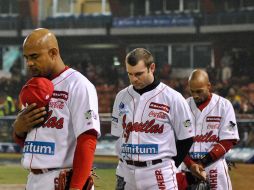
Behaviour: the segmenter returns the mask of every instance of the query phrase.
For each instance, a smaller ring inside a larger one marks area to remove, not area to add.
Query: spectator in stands
[[[220,62],[220,63],[222,70],[221,79],[224,83],[224,81],[228,81],[231,78],[232,74],[232,69],[233,61],[232,57],[228,51],[225,51],[225,52]]]
[[[96,81],[97,75],[95,66],[91,63],[88,63],[87,68],[86,66],[85,74],[90,81],[94,83],[96,83]]]
[[[23,78],[24,77],[22,73],[21,66],[22,62],[21,64],[21,59],[19,59],[21,58],[17,59],[10,69],[12,79],[14,79],[18,81],[21,81]]]
[[[208,64],[206,68],[206,72],[208,73],[210,80],[211,83],[214,84],[215,84],[217,75],[215,67],[212,67],[211,64]]]
[[[160,75],[159,73],[160,78],[163,82],[168,81],[170,79],[170,75],[172,71],[171,69],[171,65],[167,63],[163,65],[160,70]]]
[[[253,106],[249,100],[245,97],[240,98],[242,99],[241,102],[240,106],[239,113],[244,114],[250,114],[254,112]]]
[[[235,112],[239,113],[239,112],[241,105],[241,96],[239,95],[234,87],[231,87],[228,92],[228,94],[226,98],[231,102],[235,110]]]
[[[1,86],[0,97],[0,116],[4,116],[17,114],[16,113],[16,109],[15,102],[11,96],[7,95],[7,93],[6,89],[2,88],[2,84]]]

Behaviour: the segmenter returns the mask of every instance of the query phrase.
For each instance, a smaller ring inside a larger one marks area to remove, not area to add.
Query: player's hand
[[[81,189],[73,188],[68,189],[71,190],[79,190]]]
[[[13,124],[14,130],[17,136],[18,135],[20,137],[24,137],[26,133],[30,131],[33,127],[43,121],[44,121],[44,117],[43,116],[48,113],[45,111],[45,107],[37,108],[35,103],[29,105],[18,114],[16,119]]]
[[[202,165],[198,164],[194,163],[196,164],[192,164],[189,169],[190,169],[191,173],[195,176],[202,180],[206,180],[207,178],[207,176],[205,170]]]

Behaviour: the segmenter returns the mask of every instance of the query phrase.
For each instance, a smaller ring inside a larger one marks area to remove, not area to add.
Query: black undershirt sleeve
[[[189,150],[191,147],[193,143],[193,138],[191,138],[193,137],[182,140],[177,140],[176,143],[177,155],[171,158],[175,161],[176,168],[177,167],[182,163],[182,162],[187,154],[188,154]]]

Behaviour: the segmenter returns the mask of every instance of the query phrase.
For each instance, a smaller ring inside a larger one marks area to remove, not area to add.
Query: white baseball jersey
[[[169,158],[174,156],[178,153],[176,152],[175,135],[178,140],[186,139],[194,136],[191,118],[192,118],[189,107],[182,95],[176,91],[162,83],[160,83],[156,88],[141,95],[134,90],[132,85],[124,89],[117,94],[114,104],[112,116],[112,122],[111,131],[112,135],[120,137],[120,141],[116,148],[120,158],[127,160],[146,161],[165,158]]]
[[[222,97],[212,93],[212,97],[208,105],[201,111],[197,107],[192,97],[188,98],[187,101],[191,109],[194,118],[195,134],[194,142],[190,150],[190,154],[193,159],[200,159],[212,149],[214,144],[216,144],[219,140],[234,139],[239,140],[239,136],[237,126],[234,110],[230,101]]]
[[[69,68],[52,80],[54,87],[54,92],[49,104],[49,116],[46,122],[41,127],[31,130],[27,135],[24,146],[23,151],[22,165],[26,168],[40,169],[49,168],[67,168],[72,166],[77,137],[84,132],[91,129],[95,129],[100,136],[100,127],[98,111],[98,101],[95,88],[87,78],[77,71]]]
[[[222,97],[212,93],[212,97],[208,105],[201,111],[197,107],[192,97],[188,98],[187,101],[190,107],[193,114],[194,119],[195,133],[194,142],[190,150],[190,156],[194,159],[200,159],[210,151],[213,147],[219,140],[234,139],[239,140],[239,136],[237,126],[234,110],[230,101]],[[217,161],[205,168],[210,184],[211,190],[231,190],[232,187],[228,172],[228,168],[224,156]]]

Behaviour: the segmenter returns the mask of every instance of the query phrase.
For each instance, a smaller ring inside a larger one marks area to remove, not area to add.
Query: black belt
[[[146,167],[150,165],[154,165],[160,163],[162,163],[162,159],[155,159],[157,160],[147,161],[139,161],[129,160],[125,160],[125,162],[129,165],[131,165],[139,167]],[[119,160],[123,162],[123,160],[121,159]]]

